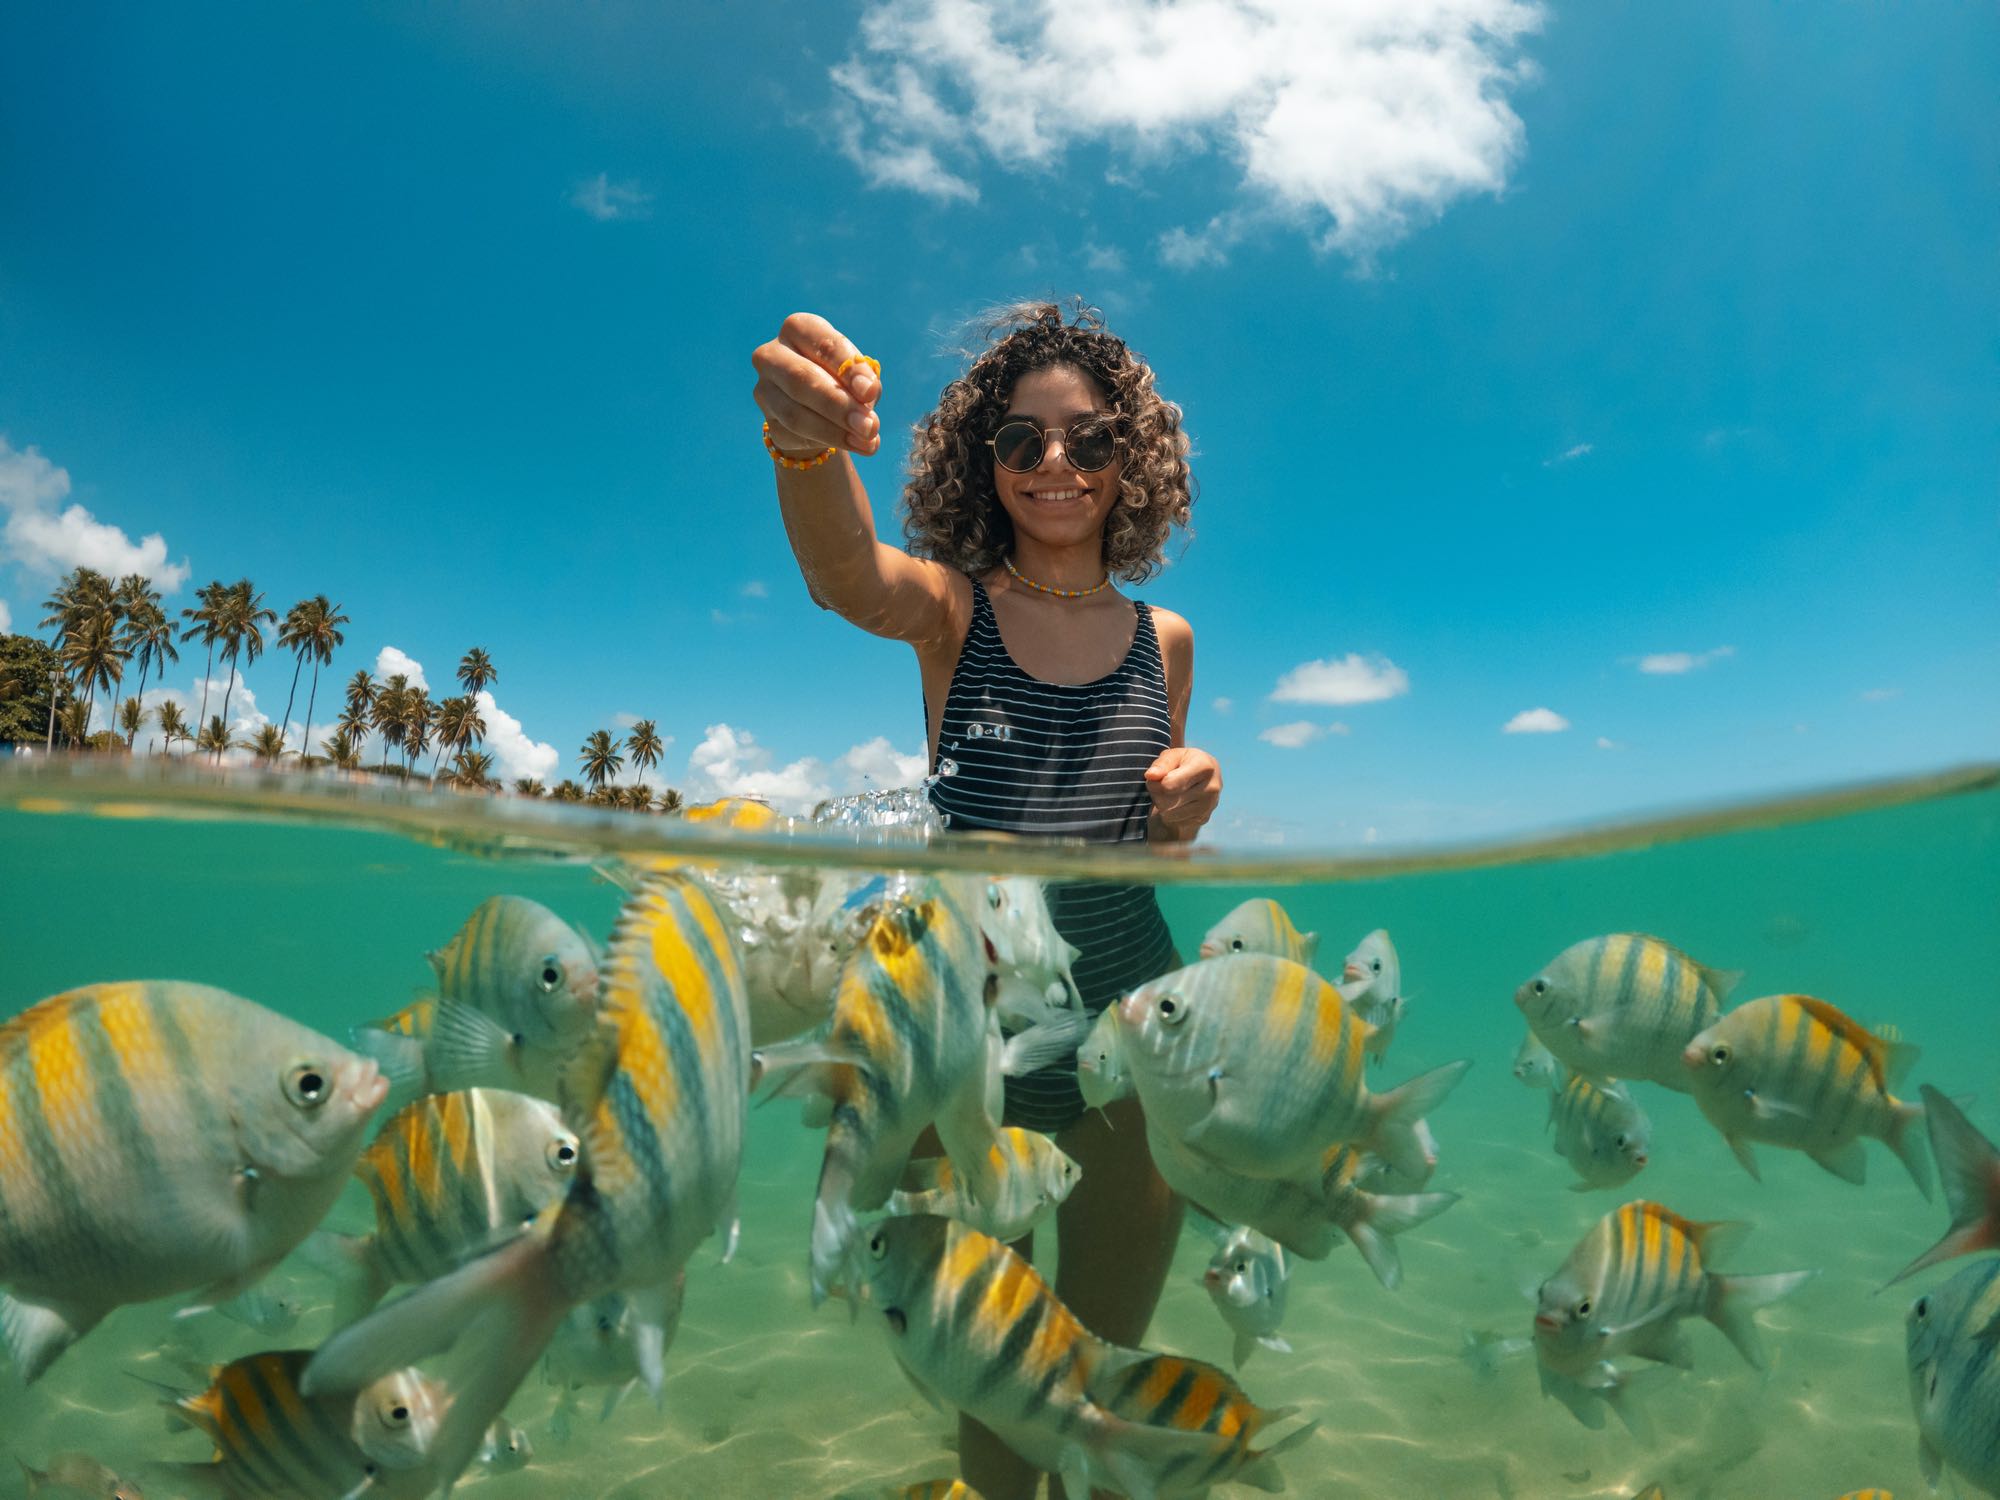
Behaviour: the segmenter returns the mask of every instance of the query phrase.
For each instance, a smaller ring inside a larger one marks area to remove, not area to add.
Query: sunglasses
[[[1117,440],[1114,422],[1106,415],[1080,420],[1069,428],[1042,429],[1029,420],[1011,420],[1002,424],[987,442],[998,465],[1014,473],[1028,473],[1038,468],[1044,458],[1046,436],[1053,435],[1062,438],[1064,452],[1071,466],[1081,472],[1096,472],[1109,465],[1116,451]]]

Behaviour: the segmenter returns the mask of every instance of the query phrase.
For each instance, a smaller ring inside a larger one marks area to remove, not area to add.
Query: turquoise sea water
[[[1476,1066],[1433,1120],[1443,1151],[1435,1182],[1464,1201],[1403,1237],[1404,1286],[1386,1292],[1348,1246],[1295,1270],[1285,1331],[1294,1353],[1258,1353],[1240,1376],[1260,1405],[1299,1407],[1321,1430],[1281,1461],[1291,1492],[1309,1496],[1628,1497],[1650,1481],[1681,1497],[1835,1497],[1866,1486],[1923,1494],[1903,1367],[1903,1315],[1912,1297],[1957,1269],[1948,1264],[1880,1296],[1876,1288],[1943,1231],[1943,1206],[1923,1200],[1887,1149],[1871,1143],[1867,1186],[1839,1182],[1800,1155],[1764,1148],[1764,1182],[1751,1181],[1689,1100],[1647,1086],[1641,1098],[1655,1125],[1652,1163],[1625,1189],[1577,1194],[1543,1127],[1547,1100],[1510,1075],[1522,1029],[1513,988],[1573,940],[1623,929],[1658,933],[1710,965],[1746,971],[1732,999],[1809,992],[1924,1049],[1912,1077],[1966,1100],[1975,1124],[2000,1137],[2000,790],[1976,774],[1912,801],[1901,791],[1572,843],[1593,852],[1558,858],[1545,846],[1359,865],[1297,859],[1162,865],[1162,901],[1182,952],[1245,895],[1276,895],[1334,964],[1367,929],[1386,926],[1400,951],[1409,1012],[1380,1075],[1391,1083],[1460,1056]],[[403,1005],[430,977],[423,959],[489,894],[524,894],[603,934],[621,896],[589,868],[594,851],[671,831],[669,820],[535,815],[509,848],[506,804],[349,802],[249,789],[198,797],[152,780],[123,784],[0,775],[0,1018],[79,983],[177,977],[226,987],[334,1034]],[[553,1392],[531,1381],[508,1412],[537,1448],[524,1471],[468,1480],[481,1496],[860,1496],[954,1470],[951,1426],[903,1382],[877,1329],[806,1301],[804,1245],[821,1144],[788,1107],[753,1111],[741,1189],[742,1250],[725,1266],[714,1243],[696,1255],[660,1408],[637,1396],[601,1427],[590,1409],[567,1446],[547,1431]],[[1771,1369],[1752,1371],[1713,1329],[1694,1327],[1695,1368],[1649,1384],[1655,1440],[1586,1429],[1539,1390],[1528,1354],[1481,1373],[1459,1358],[1466,1332],[1529,1333],[1529,1296],[1599,1215],[1642,1195],[1695,1219],[1747,1219],[1755,1229],[1724,1269],[1824,1273],[1762,1316]],[[118,1312],[31,1389],[0,1369],[0,1449],[30,1464],[79,1448],[118,1468],[206,1456],[198,1436],[167,1433],[152,1392],[126,1372],[187,1386],[186,1366],[245,1354],[269,1342],[237,1323],[152,1304]],[[1230,1337],[1197,1282],[1210,1245],[1189,1230],[1147,1343],[1228,1365]],[[294,1342],[314,1343],[329,1314],[311,1268],[289,1263],[278,1275],[311,1309]],[[983,848],[987,867],[1049,861]],[[835,860],[842,846],[823,842],[784,857]],[[8,1465],[0,1496],[21,1492]]]

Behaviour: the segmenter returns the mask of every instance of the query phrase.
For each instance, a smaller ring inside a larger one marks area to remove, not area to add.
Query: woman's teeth
[[[1031,499],[1046,501],[1063,501],[1081,498],[1087,491],[1080,488],[1064,488],[1066,489],[1038,491],[1031,492]]]

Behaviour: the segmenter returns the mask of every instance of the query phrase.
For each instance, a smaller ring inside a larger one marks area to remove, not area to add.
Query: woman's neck
[[[1050,589],[1079,590],[1092,588],[1106,579],[1101,539],[1073,546],[1053,546],[1017,534],[1011,556],[1014,570],[1026,580]]]

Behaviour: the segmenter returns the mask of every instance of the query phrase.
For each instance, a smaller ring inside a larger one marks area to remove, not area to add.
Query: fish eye
[[[1372,959],[1370,965],[1371,973],[1378,975],[1382,972],[1382,961],[1378,958]]]
[[[304,1109],[315,1109],[330,1097],[331,1089],[324,1071],[308,1063],[293,1069],[285,1078],[285,1090],[288,1098],[294,1105]]]
[[[385,1426],[399,1428],[409,1425],[411,1415],[409,1407],[402,1402],[396,1402],[383,1408],[381,1412],[381,1418]]]
[[[1537,978],[1532,983],[1532,991],[1537,995],[1545,995],[1548,991],[1548,982],[1542,978]]]
[[[868,1250],[873,1258],[880,1260],[886,1257],[888,1246],[886,1235],[878,1230],[870,1238]]]
[[[1731,1054],[1731,1048],[1725,1043],[1718,1043],[1710,1050],[1710,1062],[1715,1065],[1724,1065],[1729,1061]]]
[[[538,977],[540,987],[544,993],[551,993],[561,986],[563,977],[562,971],[555,955],[546,955],[542,959]]]
[[[1231,951],[1239,952],[1244,950],[1245,946],[1244,938],[1236,937],[1230,940],[1229,946]]]
[[[608,1335],[613,1332],[614,1325],[612,1319],[607,1315],[600,1315],[596,1321],[597,1328],[600,1333]]]
[[[1156,1010],[1162,1022],[1168,1026],[1176,1025],[1184,1018],[1185,1008],[1176,996],[1169,994],[1161,997],[1156,1003]]]
[[[1235,1264],[1234,1270],[1238,1274],[1246,1274],[1248,1269],[1248,1261],[1240,1259]]]
[[[995,910],[999,909],[1003,903],[1003,894],[998,884],[988,883],[987,898],[989,907]]]
[[[1585,1298],[1578,1303],[1575,1310],[1575,1316],[1579,1318],[1587,1317],[1590,1313],[1593,1305],[1591,1299]]]
[[[578,1154],[575,1142],[567,1138],[559,1138],[549,1143],[546,1153],[546,1159],[550,1168],[558,1172],[565,1172],[574,1167]]]
[[[1615,1137],[1614,1143],[1618,1148],[1622,1149],[1626,1147],[1628,1143],[1628,1139],[1625,1134],[1621,1133]]]
[[[1927,1319],[1929,1310],[1929,1299],[1927,1295],[1916,1300],[1912,1309],[1913,1315],[1920,1321]]]

